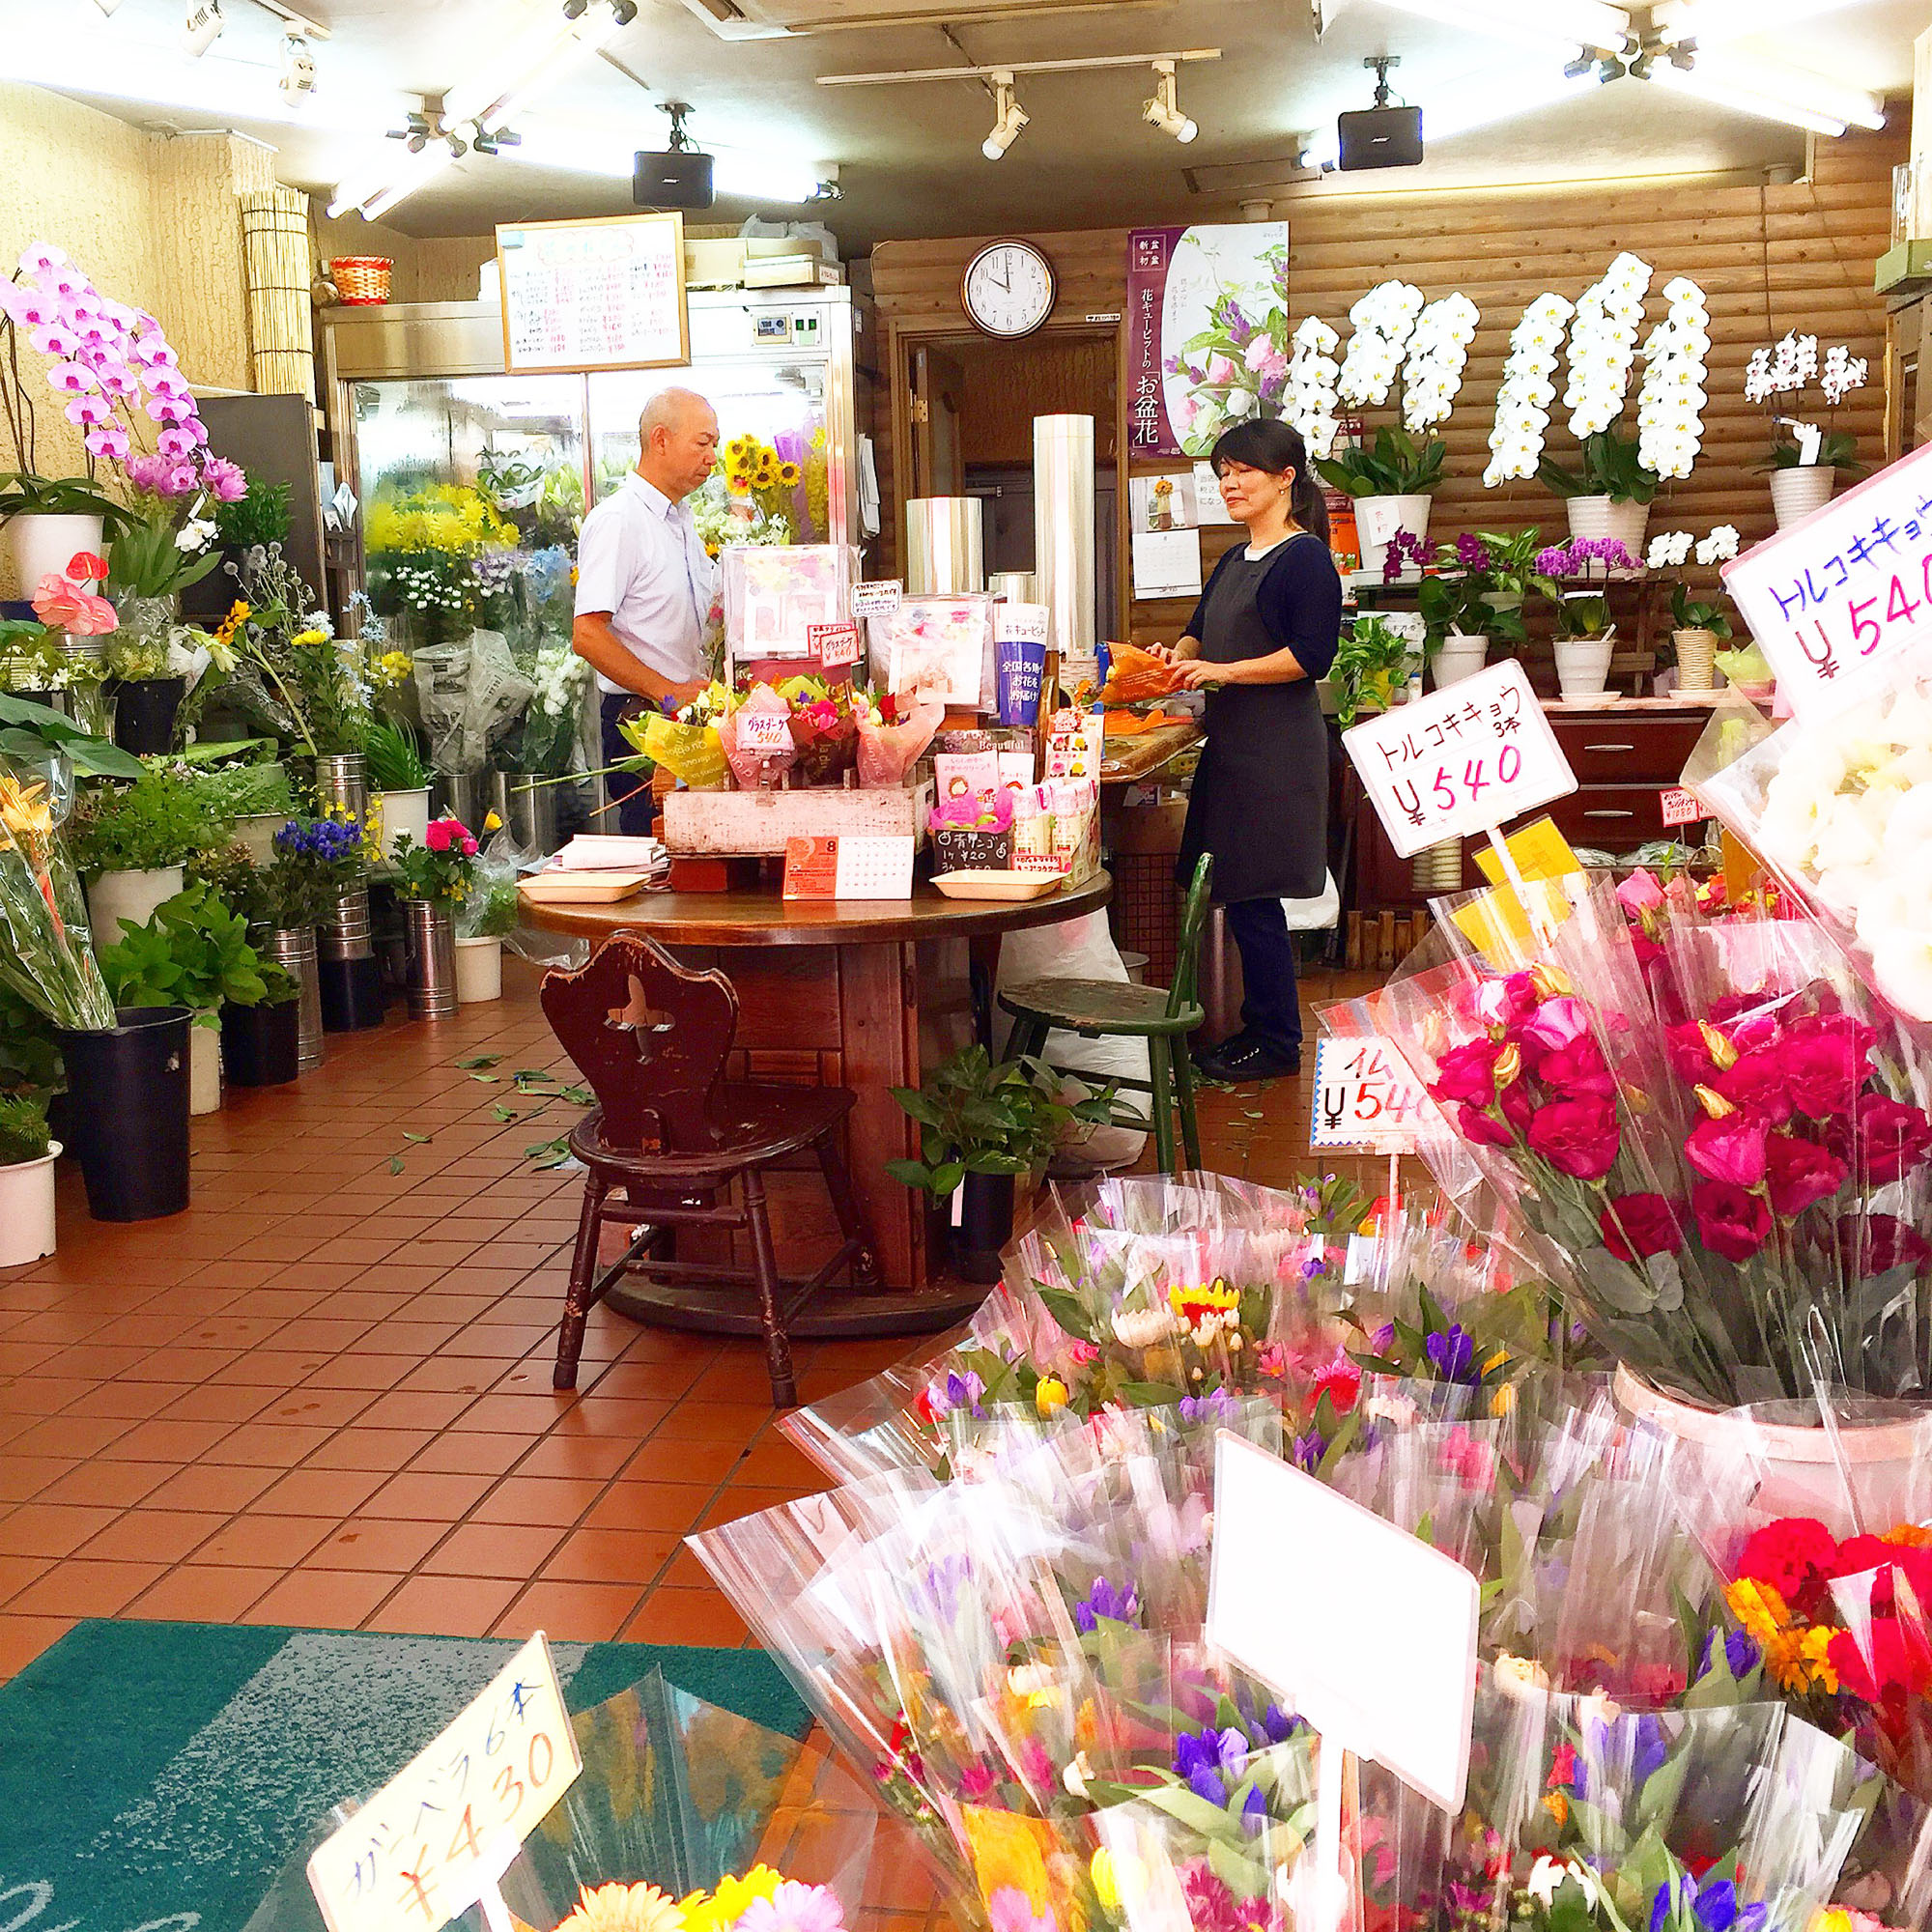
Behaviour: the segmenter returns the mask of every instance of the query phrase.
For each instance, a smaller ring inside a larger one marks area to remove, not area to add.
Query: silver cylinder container
[[[366,884],[358,883],[343,887],[330,917],[319,929],[318,937],[320,956],[335,961],[365,959],[374,957],[370,896]]]
[[[304,1072],[323,1064],[327,1053],[322,1014],[316,931],[309,928],[275,928],[269,933],[266,955],[278,962],[298,984],[298,1065]]]
[[[1094,523],[1095,511],[1094,426],[1092,415],[1064,414],[1035,417],[1035,572],[1038,601],[1049,610],[1048,646],[1067,658],[1093,657],[1095,644]]]
[[[438,772],[434,775],[432,792],[433,816],[455,816],[473,834],[480,837],[483,820],[493,806],[496,781],[500,776],[485,768],[460,775]]]
[[[533,854],[548,855],[558,850],[558,785],[513,774],[508,778],[505,807],[502,814],[513,843]]]
[[[906,504],[907,529],[905,591],[908,596],[979,593],[984,590],[983,539],[984,510],[981,498],[970,497],[910,498]]]
[[[406,898],[403,902],[408,966],[407,994],[411,1017],[421,1021],[451,1016],[458,1010],[453,924],[450,909],[435,901]]]
[[[351,816],[358,825],[367,821],[368,796],[365,761],[362,753],[318,754],[315,761],[315,786],[319,815],[338,817]]]
[[[1037,601],[1036,573],[1029,571],[993,572],[987,579],[987,592],[993,596],[1013,604],[1031,604]]]

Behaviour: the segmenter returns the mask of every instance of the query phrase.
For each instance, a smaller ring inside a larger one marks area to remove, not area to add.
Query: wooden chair
[[[731,981],[719,970],[692,972],[643,934],[619,931],[580,970],[547,972],[539,991],[546,1018],[599,1101],[569,1135],[570,1150],[587,1168],[583,1205],[561,1321],[554,1386],[574,1388],[588,1311],[632,1269],[663,1280],[754,1286],[775,1405],[790,1406],[797,1399],[787,1328],[801,1305],[849,1264],[857,1287],[877,1287],[877,1262],[864,1231],[837,1132],[856,1101],[850,1090],[725,1082],[721,1075],[735,1034],[738,1007]],[[816,1154],[843,1237],[842,1245],[808,1282],[783,1281],[778,1274],[762,1175],[768,1164],[809,1149]],[[665,1234],[683,1225],[747,1230],[753,1259],[750,1268],[659,1259]],[[614,1265],[598,1274],[599,1233],[610,1220],[645,1224]],[[740,1206],[727,1199],[732,1180],[739,1183]]]
[[[1186,1167],[1198,1170],[1200,1157],[1191,1066],[1185,1038],[1206,1017],[1196,996],[1198,955],[1209,905],[1212,859],[1204,853],[1198,864],[1183,906],[1172,986],[1166,989],[1105,980],[1045,979],[1017,985],[1001,995],[1000,1004],[1016,1021],[1009,1051],[1014,1056],[1042,1054],[1050,1032],[1061,1029],[1092,1039],[1115,1035],[1146,1037],[1150,1058],[1150,1079],[1116,1076],[1112,1084],[1149,1093],[1150,1104],[1145,1116],[1126,1104],[1115,1106],[1113,1124],[1152,1135],[1160,1172],[1175,1173],[1174,1113],[1179,1112]]]

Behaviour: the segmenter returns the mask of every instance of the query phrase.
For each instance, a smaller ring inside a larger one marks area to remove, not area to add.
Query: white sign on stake
[[[1661,815],[1662,824],[1668,828],[1695,822],[1705,814],[1693,794],[1680,787],[1663,789],[1661,794]]]
[[[1343,732],[1343,741],[1398,856],[1406,859],[1437,842],[1491,829],[1577,788],[1575,777],[1520,663],[1510,658],[1413,702],[1396,706]]]
[[[1247,1440],[1222,1430],[1217,1436],[1213,1542],[1205,1639],[1267,1684],[1321,1734],[1316,1849],[1298,1924],[1323,1932],[1340,1924],[1350,1892],[1340,1851],[1343,1751],[1377,1761],[1441,1808],[1457,1814],[1464,1802],[1475,1682],[1479,1585],[1459,1563]]]
[[[1376,1036],[1324,1036],[1317,1041],[1310,1134],[1310,1149],[1366,1148],[1378,1153],[1412,1153],[1416,1151],[1418,1115],[1426,1102],[1425,1093],[1405,1062]]]
[[[1876,687],[1890,660],[1932,639],[1932,443],[1913,452],[1722,567],[1722,579],[1749,632],[1777,674],[1779,691],[1802,724],[1824,722]]]
[[[902,583],[898,579],[857,583],[852,586],[850,601],[852,614],[855,619],[867,619],[895,614],[902,601]]]
[[[510,1920],[497,1885],[524,1841],[580,1775],[582,1760],[544,1635],[539,1632],[527,1641],[484,1691],[433,1742],[311,1855],[306,1870],[328,1932],[434,1932],[470,1905],[480,1905],[493,1932],[509,1932]]]

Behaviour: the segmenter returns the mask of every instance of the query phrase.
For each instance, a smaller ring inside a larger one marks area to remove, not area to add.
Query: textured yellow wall
[[[252,387],[238,192],[273,185],[272,152],[228,135],[156,135],[43,89],[0,83],[0,271],[10,271],[28,243],[43,240],[65,248],[105,294],[146,309],[160,319],[190,384],[239,390]],[[74,473],[85,462],[78,433],[67,424],[51,390],[36,390],[39,439],[35,465],[43,474]],[[23,347],[21,370],[30,385],[43,381],[45,362]],[[5,555],[0,553],[0,596],[14,595]],[[14,468],[14,453],[0,435],[0,469]]]

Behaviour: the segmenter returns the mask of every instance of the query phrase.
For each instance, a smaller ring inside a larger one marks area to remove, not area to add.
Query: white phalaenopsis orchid
[[[1354,332],[1339,372],[1338,392],[1342,401],[1355,406],[1383,404],[1423,304],[1421,291],[1394,279],[1377,285],[1351,306],[1350,316]]]
[[[1285,417],[1300,432],[1312,459],[1329,456],[1339,426],[1337,418],[1339,367],[1333,356],[1340,340],[1335,330],[1317,317],[1308,317],[1296,326],[1290,338],[1291,352],[1284,409]]]
[[[1475,303],[1459,292],[1425,306],[1418,317],[1408,344],[1403,402],[1405,427],[1413,435],[1446,419],[1463,381],[1469,345],[1473,340],[1480,318]]]
[[[1726,524],[1714,527],[1707,536],[1696,544],[1694,554],[1697,564],[1709,566],[1734,559],[1739,554],[1740,537],[1736,528]]]
[[[1865,385],[1868,368],[1866,358],[1852,358],[1847,345],[1837,344],[1826,352],[1820,377],[1820,384],[1830,405],[1835,408],[1846,393]]]
[[[1645,560],[1648,568],[1655,571],[1682,566],[1690,557],[1693,541],[1691,532],[1679,530],[1657,535],[1650,540]]]
[[[1575,310],[1562,296],[1548,292],[1531,301],[1513,329],[1497,398],[1495,423],[1488,442],[1492,455],[1482,479],[1487,487],[1536,474],[1555,390],[1549,379],[1555,367],[1566,327]]]
[[[1658,478],[1687,478],[1701,443],[1710,314],[1702,289],[1686,277],[1675,277],[1662,290],[1668,306],[1665,319],[1653,329],[1644,346],[1646,367],[1638,397],[1638,461]]]
[[[1652,277],[1652,269],[1639,258],[1627,252],[1617,255],[1603,278],[1586,290],[1577,304],[1570,338],[1570,379],[1562,400],[1571,412],[1569,428],[1578,440],[1607,429],[1621,412],[1634,353],[1642,302]]]

